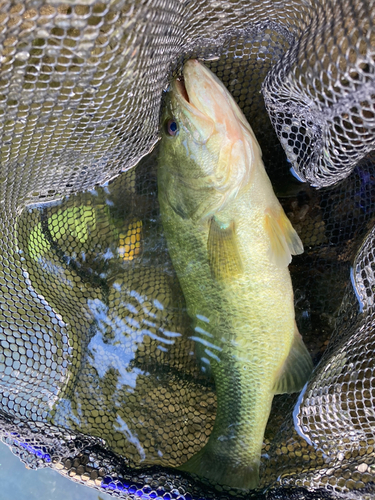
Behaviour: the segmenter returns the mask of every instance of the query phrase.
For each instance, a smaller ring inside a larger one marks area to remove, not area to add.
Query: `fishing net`
[[[52,467],[73,480],[118,496],[146,499],[211,499],[244,496],[175,469],[203,447],[215,421],[216,401],[214,382],[198,368],[183,296],[169,257],[159,217],[156,178],[157,145],[163,92],[188,58],[199,58],[223,81],[247,116],[262,147],[266,168],[285,210],[304,243],[305,253],[293,259],[290,269],[294,286],[297,323],[317,367],[302,394],[276,396],[264,438],[260,490],[245,495],[272,499],[373,498],[375,491],[374,285],[375,157],[373,153],[375,138],[374,27],[375,3],[367,0],[276,1],[172,0],[65,1],[2,1],[0,21],[0,145],[1,175],[0,334],[1,434],[3,442],[31,468]]]

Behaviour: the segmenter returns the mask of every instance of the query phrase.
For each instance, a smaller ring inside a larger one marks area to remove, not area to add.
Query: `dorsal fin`
[[[311,357],[299,333],[296,324],[295,327],[293,342],[288,356],[283,366],[279,377],[274,386],[274,393],[277,394],[291,393],[300,391],[308,380],[313,368]]]
[[[295,255],[303,253],[303,245],[299,237],[282,208],[281,208],[279,213],[275,215],[275,211],[270,209],[266,210],[265,219],[265,228],[270,240],[269,258],[272,262],[279,267],[287,267],[291,261],[291,255]]]

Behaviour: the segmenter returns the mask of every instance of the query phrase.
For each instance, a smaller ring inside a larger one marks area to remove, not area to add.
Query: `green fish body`
[[[215,381],[218,408],[214,427],[206,445],[180,468],[202,476],[216,483],[244,489],[256,488],[259,481],[259,465],[264,434],[274,394],[300,391],[312,371],[311,360],[295,324],[293,293],[288,266],[292,254],[303,253],[303,247],[274,193],[261,159],[261,151],[251,128],[241,111],[222,83],[204,66],[194,59],[184,65],[183,80],[174,80],[163,117],[163,131],[158,172],[159,203],[170,254],[182,288],[195,331],[196,351],[203,368],[212,373]]]

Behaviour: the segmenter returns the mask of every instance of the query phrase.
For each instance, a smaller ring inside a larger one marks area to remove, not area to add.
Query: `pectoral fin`
[[[270,242],[269,256],[272,262],[279,267],[287,267],[291,261],[291,255],[295,255],[303,253],[303,245],[297,233],[282,209],[277,216],[273,210],[267,210],[265,220],[265,229],[268,234]]]
[[[295,332],[293,342],[288,356],[282,368],[280,376],[275,385],[274,390],[275,394],[291,393],[300,391],[308,380],[312,371],[313,367],[312,361],[310,355],[295,324]]]
[[[218,280],[228,280],[242,272],[242,265],[239,253],[236,239],[235,226],[233,221],[228,225],[221,224],[214,216],[210,222],[210,227],[207,244],[208,256],[211,272],[213,277]]]

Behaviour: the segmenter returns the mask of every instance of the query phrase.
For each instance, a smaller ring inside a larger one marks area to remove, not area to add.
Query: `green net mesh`
[[[264,161],[276,193],[304,243],[305,253],[293,259],[291,267],[298,327],[317,367],[301,395],[276,396],[264,438],[260,490],[245,495],[261,498],[373,498],[375,462],[374,451],[374,256],[373,249],[375,212],[374,101],[375,3],[367,0],[285,1],[183,1],[171,0],[99,2],[43,1],[2,2],[0,13],[0,150],[1,172],[0,336],[1,438],[30,468],[51,467],[72,479],[122,497],[192,500],[244,496],[240,491],[227,491],[175,469],[203,447],[215,421],[216,401],[214,382],[199,370],[183,295],[167,251],[158,210],[156,176],[157,145],[163,92],[188,58],[198,57],[223,81],[246,115],[262,147]],[[290,173],[290,167],[306,183],[299,183]]]

